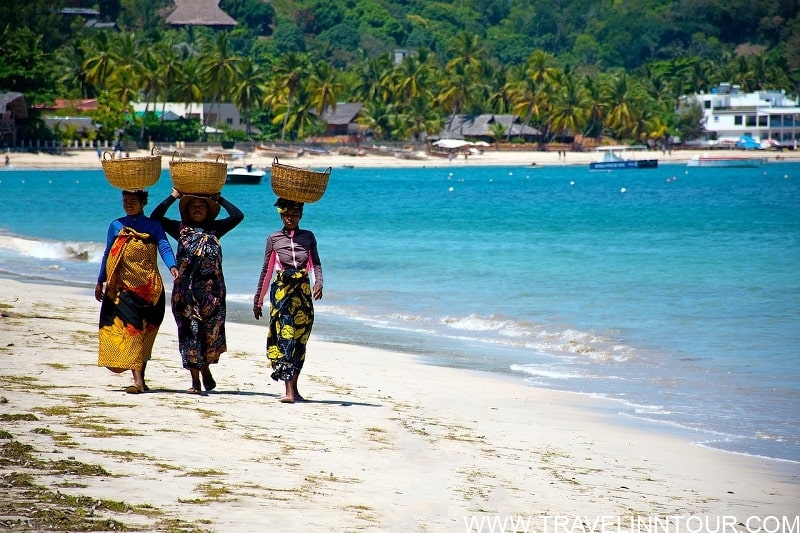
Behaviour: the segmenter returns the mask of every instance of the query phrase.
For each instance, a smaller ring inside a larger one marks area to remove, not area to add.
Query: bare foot
[[[283,403],[295,403],[295,398],[287,396],[284,396],[280,398],[280,402]]]
[[[206,391],[211,391],[215,389],[217,385],[210,371],[206,369],[202,373],[202,377],[203,385]]]

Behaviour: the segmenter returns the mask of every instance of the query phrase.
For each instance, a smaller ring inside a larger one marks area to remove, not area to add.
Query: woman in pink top
[[[293,403],[304,399],[298,391],[298,379],[304,363],[307,343],[313,326],[314,314],[313,300],[322,299],[323,276],[314,233],[298,227],[303,213],[303,204],[280,198],[275,204],[283,223],[282,229],[272,233],[267,238],[264,262],[260,275],[254,300],[253,313],[256,319],[261,318],[263,302],[268,290],[270,307],[267,343],[267,354],[273,370],[271,378],[285,381],[285,395],[279,400],[284,403]],[[313,290],[309,274],[313,273]]]

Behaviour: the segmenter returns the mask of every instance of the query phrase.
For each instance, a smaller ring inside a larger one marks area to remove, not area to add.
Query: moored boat
[[[620,145],[618,146],[602,146],[595,149],[598,155],[597,161],[590,163],[590,170],[606,170],[629,169],[657,168],[659,160],[646,158],[636,155],[639,154],[648,154],[648,148],[643,145],[634,145],[632,146]]]
[[[246,167],[235,167],[227,171],[226,184],[235,184],[256,185],[260,184],[261,180],[266,173],[263,169],[254,168],[251,164]]]
[[[724,168],[752,168],[761,166],[764,158],[739,156],[711,155],[704,155],[693,156],[687,163],[687,167],[701,167]]]

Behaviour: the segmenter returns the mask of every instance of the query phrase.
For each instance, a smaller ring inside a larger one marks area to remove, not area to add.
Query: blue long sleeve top
[[[129,227],[140,233],[147,233],[157,242],[159,253],[164,264],[170,269],[177,266],[176,260],[173,251],[163,228],[158,222],[147,217],[143,214],[136,216],[125,216],[115,220],[111,223],[108,229],[106,246],[102,260],[98,277],[98,282],[103,283],[107,280],[106,265],[110,250],[118,234],[123,227]]]

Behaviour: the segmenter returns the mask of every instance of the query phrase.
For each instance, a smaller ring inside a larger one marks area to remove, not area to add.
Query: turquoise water
[[[695,442],[726,450],[800,462],[800,164],[774,162],[756,169],[692,169],[676,164],[649,170],[589,172],[587,167],[475,167],[412,169],[334,169],[327,193],[319,203],[307,206],[302,225],[317,234],[325,273],[325,298],[318,304],[315,334],[324,340],[372,345],[415,353],[427,362],[504,373],[533,385],[617,399],[619,415],[690,431]],[[101,171],[10,170],[0,171],[0,274],[90,285],[94,284],[108,222],[123,214],[119,193],[105,182]],[[222,240],[232,319],[246,321],[262,260],[265,235],[279,226],[268,181],[258,186],[227,186],[225,195],[245,212],[245,221]],[[153,189],[147,213],[170,191],[167,173]]]

